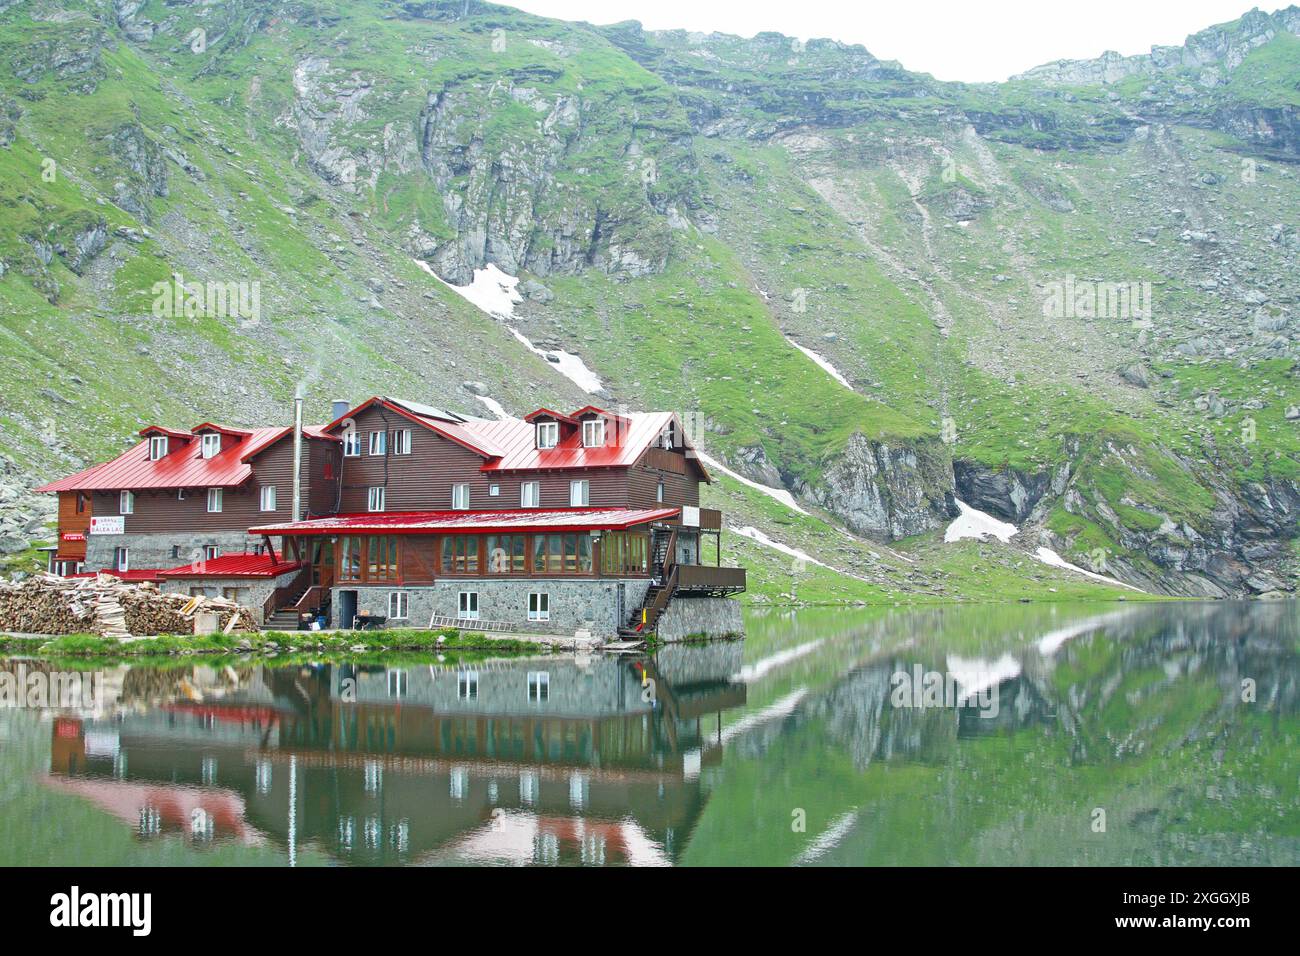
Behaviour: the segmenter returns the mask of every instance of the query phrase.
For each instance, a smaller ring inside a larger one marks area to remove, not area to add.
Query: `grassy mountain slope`
[[[46,519],[22,489],[115,451],[147,421],[283,421],[298,387],[322,417],[328,399],[388,392],[483,415],[482,393],[513,410],[590,398],[512,335],[581,355],[602,379],[601,402],[682,409],[708,452],[757,481],[790,489],[814,514],[804,518],[727,478],[710,492],[738,526],[752,526],[856,578],[812,564],[810,591],[828,598],[985,595],[994,581],[1037,594],[1070,578],[1011,552],[992,558],[934,544],[958,496],[1026,526],[1019,538],[1150,588],[1185,593],[1256,593],[1290,588],[1298,507],[1294,351],[1297,62],[1294,13],[1246,18],[1222,37],[1188,41],[1187,66],[1124,65],[1116,78],[1076,64],[999,85],[942,84],[841,44],[762,35],[752,40],[561,23],[478,2],[47,1],[0,5],[0,333],[0,443],[8,459],[0,536],[13,553]],[[1047,290],[1071,276],[1086,282],[1151,283],[1151,318],[1044,315]],[[260,295],[255,317],[208,307],[159,315],[158,289],[179,274],[187,283],[249,283]],[[415,262],[460,285],[489,263],[522,280],[523,300],[508,323],[484,315]],[[785,594],[789,556],[741,538],[763,597]]]

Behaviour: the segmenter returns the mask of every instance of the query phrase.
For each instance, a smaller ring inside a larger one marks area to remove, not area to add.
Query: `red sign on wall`
[[[66,532],[61,535],[61,540],[69,542],[78,542],[87,540],[85,534],[74,532]]]

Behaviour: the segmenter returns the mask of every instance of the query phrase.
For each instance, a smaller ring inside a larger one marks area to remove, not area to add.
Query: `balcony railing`
[[[699,565],[677,564],[678,575],[676,585],[678,593],[721,595],[737,593],[746,590],[746,572],[744,568],[722,567],[707,565]]]
[[[685,525],[681,517],[665,522],[667,524],[675,524],[690,527],[697,527],[701,530],[708,531],[720,531],[722,527],[722,512],[716,509],[698,508],[698,525]]]

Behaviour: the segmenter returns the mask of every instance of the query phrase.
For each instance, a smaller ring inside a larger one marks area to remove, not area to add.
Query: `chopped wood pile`
[[[252,612],[228,599],[162,593],[153,582],[127,583],[110,574],[102,573],[90,578],[66,578],[45,574],[30,577],[20,582],[0,582],[0,631],[53,635],[87,633],[116,638],[165,634],[193,634],[198,614],[216,615],[218,629],[226,633],[258,630]]]

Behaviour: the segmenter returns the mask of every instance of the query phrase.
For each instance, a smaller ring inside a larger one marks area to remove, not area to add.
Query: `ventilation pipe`
[[[292,488],[292,521],[297,522],[302,518],[301,504],[301,472],[303,441],[303,398],[300,391],[294,397],[294,418]]]

